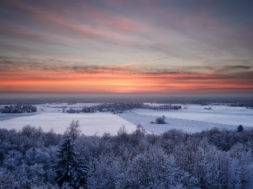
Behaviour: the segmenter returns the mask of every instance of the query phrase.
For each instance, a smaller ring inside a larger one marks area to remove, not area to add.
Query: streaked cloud
[[[60,91],[85,92],[89,91],[98,92],[153,92],[198,91],[232,91],[236,92],[253,91],[253,41],[252,34],[253,24],[252,2],[244,0],[239,2],[235,0],[226,1],[176,0],[144,0],[130,1],[116,0],[94,1],[72,1],[60,0],[52,1],[48,0],[40,1],[25,0],[21,1],[15,0],[7,1],[1,2],[0,15],[0,91]]]

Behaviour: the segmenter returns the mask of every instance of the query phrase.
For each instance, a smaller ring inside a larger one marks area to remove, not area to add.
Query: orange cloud
[[[0,78],[0,91],[20,91],[24,92],[28,91],[39,92],[119,92],[123,93],[154,92],[160,92],[164,93],[169,92],[200,91],[207,90],[211,91],[238,90],[253,90],[253,83],[241,83],[237,81],[230,80],[226,80],[212,76],[201,74],[160,74],[151,75],[153,74],[113,73],[68,73],[64,74],[38,74],[2,75]],[[179,78],[188,78],[182,80]],[[210,78],[207,81],[206,78]]]

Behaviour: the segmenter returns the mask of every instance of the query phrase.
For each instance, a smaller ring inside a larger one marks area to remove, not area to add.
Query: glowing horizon
[[[161,0],[155,1],[150,0],[124,1],[107,0],[103,1],[47,1],[14,0],[10,1],[3,1],[0,10],[0,92],[59,92],[66,93],[70,92],[77,93],[81,92],[86,93],[90,92],[101,93],[185,93],[189,92],[202,93],[253,93],[253,43],[251,31],[253,27],[251,7],[252,3],[244,0],[240,3],[236,1],[216,1],[186,0],[178,1],[174,0],[168,1]],[[234,13],[235,9],[239,14]]]

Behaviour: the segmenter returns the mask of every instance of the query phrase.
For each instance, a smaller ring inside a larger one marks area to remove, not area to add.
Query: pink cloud
[[[125,32],[138,32],[143,30],[143,28],[142,24],[125,16],[125,15],[120,14],[105,10],[105,9],[90,7],[92,6],[84,5],[86,6],[81,6],[81,11],[83,11],[91,17],[91,21],[93,18],[94,22],[95,22],[106,26],[114,30],[117,30]]]
[[[47,20],[52,22],[66,27],[73,30],[81,32],[86,35],[91,36],[106,36],[105,32],[98,30],[96,30],[87,26],[82,25],[82,26],[74,24],[71,24],[73,23],[67,21],[63,16],[60,16],[47,10],[47,11],[44,10],[39,7],[34,7],[36,6],[28,5],[20,2],[14,1],[13,4],[18,7],[31,12],[38,18],[42,20]]]
[[[87,36],[92,37],[100,37],[109,39],[113,39],[126,41],[129,40],[124,37],[116,32],[116,30],[127,32],[135,32],[141,30],[139,26],[140,24],[124,16],[107,11],[87,5],[80,5],[80,8],[72,12],[85,12],[85,16],[82,16],[82,14],[69,13],[60,14],[55,12],[54,10],[47,10],[40,7],[30,5],[17,1],[11,1],[12,5],[31,12],[40,20],[46,20],[51,22],[65,27],[71,30],[79,32]],[[70,16],[69,14],[74,14]]]

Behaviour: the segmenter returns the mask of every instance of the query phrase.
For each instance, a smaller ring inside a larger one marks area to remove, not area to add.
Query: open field
[[[38,113],[6,114],[0,113],[0,128],[15,129],[19,130],[28,125],[42,128],[43,131],[48,131],[52,130],[58,133],[63,133],[70,124],[72,120],[78,120],[79,122],[82,133],[86,135],[97,135],[101,136],[105,133],[109,133],[113,135],[117,134],[119,129],[124,126],[127,132],[130,133],[134,131],[137,125],[141,125],[148,133],[160,134],[168,130],[176,129],[191,133],[207,130],[215,127],[219,129],[235,129],[240,124],[247,128],[249,127],[253,127],[253,110],[242,107],[232,107],[224,105],[213,105],[209,106],[193,105],[187,104],[182,106],[182,110],[161,110],[139,109],[135,109],[119,114],[114,114],[109,112],[103,113],[99,112],[95,113],[76,113],[70,114],[62,111],[67,108],[80,109],[84,106],[91,106],[97,104],[89,103],[82,103],[74,104],[61,103],[57,104],[45,104],[37,105]],[[157,124],[153,123],[157,117],[164,116],[166,117],[166,124]]]

